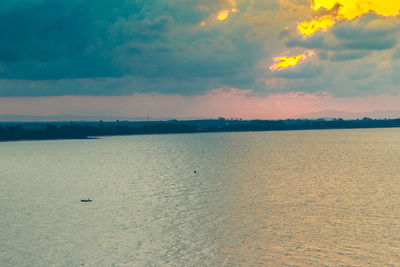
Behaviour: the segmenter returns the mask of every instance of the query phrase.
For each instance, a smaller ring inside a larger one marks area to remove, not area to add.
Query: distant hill
[[[370,112],[360,113],[350,112],[346,111],[330,110],[322,110],[322,111],[307,113],[297,116],[300,118],[316,119],[321,118],[326,118],[324,119],[332,118],[355,119],[361,119],[365,117],[377,119],[384,119],[386,118],[391,119],[400,118],[400,110],[393,110],[385,111],[379,110]]]

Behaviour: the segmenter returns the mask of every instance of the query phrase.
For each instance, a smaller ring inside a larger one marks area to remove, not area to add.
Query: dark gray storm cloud
[[[198,1],[192,0],[113,0],[75,0],[71,1],[57,0],[44,0],[40,1],[28,0],[0,4],[0,77],[6,85],[0,86],[0,95],[54,95],[73,94],[116,95],[137,92],[155,92],[189,94],[197,94],[218,86],[251,87],[255,80],[253,68],[254,62],[264,53],[261,44],[250,43],[244,38],[249,26],[239,26],[233,31],[221,26],[202,30],[195,29],[201,21],[209,15],[194,7]],[[55,88],[49,85],[48,90],[17,86],[25,81],[46,81],[50,84],[54,84],[53,80],[96,79],[106,79],[121,78],[122,86],[114,86],[115,82],[109,82],[98,88],[91,88],[88,93],[84,85],[68,89],[66,85],[75,82],[64,82],[62,86]],[[12,89],[4,79],[21,81]]]
[[[246,0],[85,0],[14,0],[0,2],[0,96],[123,95],[142,93],[178,94],[187,96],[204,94],[211,89],[230,87],[241,89],[250,89],[258,93],[299,91],[312,92],[324,91],[337,95],[363,95],[362,86],[376,87],[379,92],[395,90],[398,79],[384,76],[390,66],[390,62],[381,62],[381,54],[394,61],[398,61],[400,52],[396,51],[399,32],[398,27],[388,26],[376,27],[369,22],[380,19],[376,16],[349,22],[341,22],[325,32],[320,32],[308,37],[300,36],[296,30],[297,22],[304,20],[304,16],[291,7],[301,5],[303,10],[309,9],[309,1]],[[269,68],[274,58],[283,55],[307,54],[307,50],[314,50],[316,56],[310,56],[300,65],[272,73]],[[232,11],[226,20],[217,21],[217,14],[224,9]],[[364,79],[351,79],[349,75],[360,76],[360,72],[375,74]],[[382,82],[394,81],[384,87],[378,87]],[[397,77],[397,66],[393,71],[393,77]],[[368,68],[364,63],[369,62]]]
[[[360,52],[336,52],[332,55],[330,59],[333,61],[348,61],[357,59],[361,59],[369,55],[371,53],[363,51],[362,51]]]
[[[286,46],[291,48],[294,47],[298,47],[310,49],[331,49],[331,44],[325,41],[324,37],[321,33],[317,33],[312,36],[307,38],[305,38],[302,36],[298,36],[294,38],[290,39],[286,42]]]
[[[342,26],[337,27],[333,29],[333,33],[336,38],[342,42],[341,46],[346,49],[357,50],[385,50],[393,48],[397,43],[397,39],[395,33],[399,31],[395,28],[391,27],[387,28],[375,29],[366,28],[364,25],[358,26],[349,26],[347,23]]]

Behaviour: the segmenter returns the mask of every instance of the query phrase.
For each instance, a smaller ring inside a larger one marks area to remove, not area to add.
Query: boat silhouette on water
[[[81,202],[91,202],[94,200],[88,199],[82,199]]]

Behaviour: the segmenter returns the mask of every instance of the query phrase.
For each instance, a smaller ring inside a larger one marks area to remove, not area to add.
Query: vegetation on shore
[[[391,119],[375,120],[367,118],[360,120],[347,120],[339,119],[323,120],[325,119],[313,120],[302,119],[294,120],[244,120],[220,118],[216,120],[203,120],[181,121],[174,120],[168,121],[146,122],[114,121],[116,122],[83,122],[23,123],[12,122],[8,123],[0,123],[0,141],[29,140],[72,139],[84,139],[89,137],[119,135],[161,134],[190,133],[213,132],[229,132],[262,131],[295,130],[336,129],[375,128],[400,127],[400,119]]]

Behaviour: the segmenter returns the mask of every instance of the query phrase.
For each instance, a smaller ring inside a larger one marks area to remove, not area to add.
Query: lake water
[[[0,266],[267,266],[400,266],[400,129],[365,129],[355,130],[225,133],[108,137],[95,140],[71,140],[0,143]],[[90,204],[79,201],[86,198],[94,199]]]

